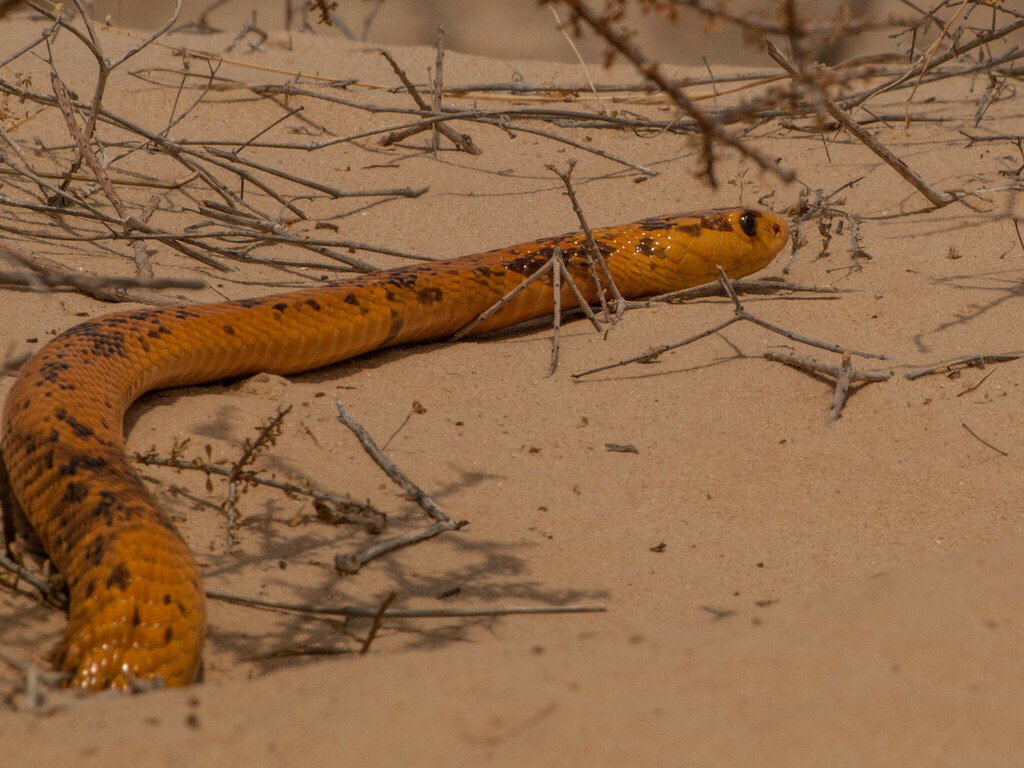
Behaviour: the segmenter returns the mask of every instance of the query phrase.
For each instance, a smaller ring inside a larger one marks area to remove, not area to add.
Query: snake
[[[608,277],[625,299],[661,294],[713,281],[721,268],[732,279],[754,273],[769,264],[789,238],[785,218],[758,209],[732,208],[656,217],[612,227],[574,233],[461,257],[366,273],[325,286],[227,302],[132,309],[90,319],[57,335],[24,365],[5,399],[0,434],[0,493],[8,541],[14,528],[29,526],[34,539],[62,576],[68,592],[68,625],[53,657],[55,668],[66,674],[66,685],[88,689],[133,689],[146,682],[175,686],[192,684],[199,674],[206,629],[206,607],[200,572],[192,553],[131,464],[125,448],[123,421],[127,408],[145,392],[265,373],[286,375],[318,368],[388,346],[446,340],[496,304],[501,308],[473,327],[473,334],[484,334],[552,313],[555,299],[551,270],[522,285],[551,262],[558,248],[567,272],[587,304],[608,293]],[[561,308],[575,308],[579,303],[567,280],[561,282]],[[588,255],[596,246],[608,271],[602,279]]]

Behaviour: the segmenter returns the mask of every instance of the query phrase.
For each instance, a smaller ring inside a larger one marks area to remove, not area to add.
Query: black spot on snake
[[[86,557],[95,567],[101,564],[105,548],[105,538],[101,535],[97,535],[88,545],[85,552]]]
[[[129,571],[127,565],[120,561],[112,570],[107,580],[106,587],[109,589],[116,586],[123,591],[129,584],[131,580]]]
[[[422,304],[429,304],[442,301],[444,297],[443,291],[439,288],[435,287],[428,287],[416,290],[416,299]]]
[[[77,503],[85,499],[89,491],[89,486],[83,483],[68,482],[65,492],[61,500],[67,503]]]
[[[108,490],[101,490],[99,493],[100,499],[89,512],[94,516],[99,516],[108,514],[112,506],[116,500],[114,493]]]
[[[674,231],[692,238],[696,238],[701,236],[702,230],[700,223],[693,223],[691,224],[685,224],[679,225],[674,228]]]
[[[701,227],[714,231],[729,232],[733,232],[733,226],[725,215],[717,214],[707,214],[700,217]]]
[[[645,236],[638,241],[636,245],[636,252],[648,256],[653,255],[656,251],[655,245],[653,239]]]

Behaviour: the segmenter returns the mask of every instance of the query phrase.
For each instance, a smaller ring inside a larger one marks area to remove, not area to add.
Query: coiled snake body
[[[331,286],[226,303],[123,311],[83,323],[57,336],[26,364],[6,399],[3,412],[0,475],[7,521],[27,518],[47,554],[66,579],[70,597],[69,622],[55,664],[70,675],[71,686],[128,688],[133,681],[159,677],[167,685],[191,684],[199,669],[205,630],[205,606],[199,571],[188,549],[127,460],[122,430],[123,413],[143,392],[264,372],[287,374],[316,368],[382,347],[447,338],[544,265],[558,245],[569,270],[588,302],[599,292],[584,254],[582,234],[572,234],[466,257],[365,275]],[[734,278],[756,272],[772,260],[789,236],[783,219],[757,210],[731,209],[657,218],[592,232],[618,288],[626,298],[666,292],[714,280],[718,265]],[[553,296],[550,276],[536,281],[474,331],[482,333],[552,312]],[[563,307],[576,306],[575,296],[563,286]]]

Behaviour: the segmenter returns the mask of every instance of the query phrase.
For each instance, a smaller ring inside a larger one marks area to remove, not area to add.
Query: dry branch
[[[512,606],[485,608],[405,609],[388,608],[381,614],[383,618],[399,619],[420,618],[464,618],[515,615],[582,613],[604,612],[606,608],[602,606],[580,605],[564,605],[560,606]],[[352,606],[329,607],[317,604],[281,602],[209,589],[204,592],[210,598],[246,605],[284,611],[336,617],[367,618],[372,619],[380,612],[379,608]]]
[[[341,574],[355,574],[365,563],[394,550],[430,538],[447,531],[458,530],[469,522],[452,520],[427,494],[414,483],[383,453],[369,434],[347,411],[339,401],[335,401],[340,421],[353,432],[366,452],[393,482],[400,487],[409,499],[415,502],[436,522],[432,524],[389,539],[366,549],[346,555],[339,554],[335,556],[335,566]]]
[[[849,350],[843,350],[840,365],[832,364],[801,356],[769,351],[764,353],[764,358],[768,360],[778,362],[797,368],[815,373],[827,375],[837,379],[832,400],[826,418],[826,425],[831,426],[840,416],[852,384],[858,382],[879,382],[889,380],[893,374],[892,370],[878,371],[862,371],[853,367]]]
[[[683,91],[661,72],[658,64],[650,59],[624,35],[615,30],[604,17],[596,13],[582,0],[560,0],[635,66],[642,75],[654,83],[672,98],[679,108],[693,119],[704,137],[703,153],[704,161],[704,173],[710,184],[715,185],[713,148],[711,143],[716,140],[734,148],[761,168],[771,172],[785,182],[793,179],[792,172],[782,169],[772,160],[757,150],[747,145],[725,129],[719,121],[709,116],[697,106]]]
[[[719,332],[737,322],[745,320],[791,340],[811,346],[839,353],[847,352],[864,358],[886,359],[884,355],[855,351],[827,342],[819,341],[796,333],[770,323],[749,312],[741,305],[732,282],[719,267],[718,282],[733,303],[734,313],[732,317],[719,323],[712,327],[693,335],[682,341],[659,346],[639,355],[578,373],[571,374],[574,380],[578,380],[586,376],[623,366],[638,363],[644,364],[653,362],[665,353],[690,344]]]
[[[957,195],[936,190],[914,171],[909,166],[863,128],[830,99],[816,81],[800,71],[794,63],[781,53],[772,43],[768,41],[767,48],[768,54],[784,68],[795,80],[814,89],[817,98],[826,110],[849,132],[888,164],[938,208],[958,199]]]

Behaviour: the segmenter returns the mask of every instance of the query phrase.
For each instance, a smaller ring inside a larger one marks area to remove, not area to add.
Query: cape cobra
[[[205,632],[205,604],[199,571],[191,553],[127,459],[122,428],[124,411],[143,392],[264,372],[284,374],[306,371],[390,345],[446,339],[551,260],[555,245],[561,248],[569,273],[589,303],[600,291],[585,255],[584,235],[577,233],[460,258],[368,274],[329,286],[225,303],[123,311],[78,324],[54,338],[25,365],[7,397],[3,411],[0,474],[7,523],[28,521],[69,590],[69,623],[54,662],[73,686],[130,688],[135,681],[158,678],[166,685],[189,685],[199,672]],[[711,281],[718,267],[737,278],[766,267],[788,240],[785,220],[759,210],[723,209],[647,220],[592,232],[620,293],[627,298],[663,293]],[[509,326],[553,311],[551,274],[532,283],[473,331],[478,334]],[[563,281],[562,307],[576,307],[575,297]]]

